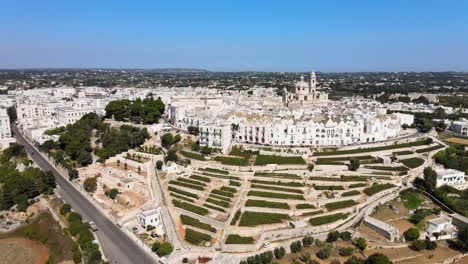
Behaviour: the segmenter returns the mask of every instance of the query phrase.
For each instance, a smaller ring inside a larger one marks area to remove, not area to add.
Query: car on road
[[[98,229],[94,222],[92,220],[90,223],[89,221],[90,229],[94,232],[98,231]]]

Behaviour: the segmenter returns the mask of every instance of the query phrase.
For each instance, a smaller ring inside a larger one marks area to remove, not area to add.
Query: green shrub
[[[416,240],[420,237],[420,233],[418,229],[416,228],[410,228],[404,232],[403,235],[406,241],[412,241]]]
[[[60,213],[61,215],[65,215],[69,213],[71,210],[71,205],[69,204],[63,204],[60,209]]]
[[[340,256],[351,256],[354,252],[354,248],[350,247],[341,247],[340,249],[339,247],[339,252]]]

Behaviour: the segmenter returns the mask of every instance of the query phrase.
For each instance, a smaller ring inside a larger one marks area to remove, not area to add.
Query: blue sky
[[[468,1],[460,0],[403,0],[381,1],[347,0],[310,1],[238,0],[136,1],[98,0],[94,1],[0,0],[0,68],[65,67],[159,68],[164,67],[200,68],[222,71],[308,71],[312,69],[323,71],[442,71],[447,70],[468,71]]]

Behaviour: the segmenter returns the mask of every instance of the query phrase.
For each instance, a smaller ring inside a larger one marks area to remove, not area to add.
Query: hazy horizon
[[[149,69],[172,68],[204,69],[216,72],[304,72],[314,70],[322,72],[468,72],[468,1],[366,1],[353,2],[335,1],[239,1],[231,2],[209,1],[173,1],[169,2],[143,1],[132,3],[120,1],[86,1],[73,2],[52,0],[48,1],[6,1],[0,2],[0,31],[4,37],[0,43],[0,69],[65,69]]]

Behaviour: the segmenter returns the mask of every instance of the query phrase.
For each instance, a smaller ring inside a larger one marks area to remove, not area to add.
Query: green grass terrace
[[[375,184],[371,186],[364,189],[364,193],[368,195],[369,196],[375,195],[376,194],[387,189],[389,189],[395,187],[395,185],[387,183],[385,184]]]
[[[370,152],[387,150],[403,148],[427,145],[427,144],[426,140],[420,140],[415,142],[396,144],[386,146],[376,147],[366,148],[362,148],[347,150],[335,150],[329,151],[315,152],[314,151],[313,156],[321,156],[340,155],[351,154],[362,153],[366,153]]]
[[[406,166],[412,169],[419,167],[424,164],[425,161],[424,160],[420,158],[414,157],[415,158],[404,159],[399,161],[402,163]]]
[[[290,217],[286,214],[271,213],[257,212],[246,211],[241,215],[240,219],[239,226],[255,226],[269,224],[281,223],[282,221],[290,219],[288,218]]]
[[[349,214],[347,213],[336,213],[338,214],[334,214],[323,216],[312,218],[309,219],[309,223],[314,226],[317,226],[335,222],[339,220],[341,220],[347,218]]]

